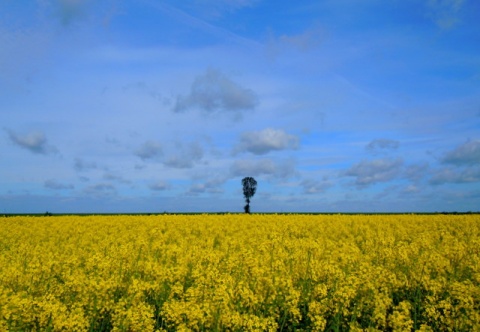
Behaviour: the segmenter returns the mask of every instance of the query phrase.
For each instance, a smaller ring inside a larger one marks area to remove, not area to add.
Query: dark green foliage
[[[257,182],[253,177],[246,177],[242,179],[243,193],[247,204],[244,206],[245,213],[250,213],[250,205],[249,207],[250,202],[250,198],[254,196],[255,192],[256,192]]]

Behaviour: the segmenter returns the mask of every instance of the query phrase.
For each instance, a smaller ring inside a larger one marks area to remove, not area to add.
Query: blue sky
[[[2,213],[179,212],[243,212],[241,178],[253,175],[259,185],[251,204],[252,212],[391,212],[478,211],[480,200],[480,2],[472,0],[392,0],[332,1],[192,0],[181,1],[47,0],[1,0],[0,7],[0,209]]]

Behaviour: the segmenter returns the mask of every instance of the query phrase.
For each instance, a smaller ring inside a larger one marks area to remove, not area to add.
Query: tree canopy
[[[246,213],[250,213],[250,208],[249,204],[250,202],[250,198],[253,197],[256,191],[257,185],[257,181],[252,177],[246,177],[242,179],[243,191],[244,196],[247,204],[244,208]]]

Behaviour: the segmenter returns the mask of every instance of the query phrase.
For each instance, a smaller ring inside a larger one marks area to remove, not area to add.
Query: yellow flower
[[[0,330],[24,331],[29,330],[72,331],[96,330],[107,327],[119,331],[215,330],[220,331],[275,331],[279,329],[314,331],[329,329],[360,331],[396,330],[449,331],[479,331],[480,275],[480,219],[477,215],[251,215],[227,214],[223,215],[94,216],[17,217],[5,218],[0,227]]]

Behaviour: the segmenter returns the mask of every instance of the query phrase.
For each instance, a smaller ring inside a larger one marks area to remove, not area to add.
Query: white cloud
[[[110,181],[113,181],[122,184],[129,184],[132,182],[128,180],[123,178],[122,176],[116,175],[109,172],[108,172],[103,175],[103,179]]]
[[[158,191],[163,191],[168,189],[171,187],[169,183],[165,181],[157,181],[157,182],[150,184],[149,187],[151,190]]]
[[[240,142],[234,149],[234,153],[243,152],[249,152],[258,155],[266,154],[271,151],[291,149],[297,149],[299,145],[299,137],[289,134],[282,130],[270,128],[267,128],[263,130],[254,132],[246,132],[241,135]]]
[[[389,139],[375,139],[370,142],[370,143],[366,145],[366,149],[371,152],[375,152],[374,153],[382,151],[394,150],[398,148],[400,144],[398,141]]]
[[[293,46],[297,48],[302,51],[306,51],[321,44],[325,40],[326,36],[325,35],[325,31],[318,29],[310,29],[300,34],[294,35],[283,35],[280,37],[280,41],[284,42]]]
[[[169,156],[163,161],[164,165],[174,168],[192,168],[195,163],[199,162],[202,158],[204,154],[202,146],[195,142],[185,146],[179,143],[176,146],[175,152]]]
[[[429,167],[430,166],[426,163],[419,163],[411,165],[410,165],[406,168],[404,173],[405,177],[413,181],[419,181],[424,178],[427,174]]]
[[[86,187],[83,191],[85,195],[89,196],[90,197],[109,197],[114,196],[117,194],[116,189],[116,187],[110,184],[102,183]]]
[[[213,179],[207,181],[203,183],[196,183],[192,185],[189,189],[187,193],[187,195],[196,195],[204,193],[217,194],[223,193],[224,191],[222,187],[221,189],[221,185],[225,182],[223,180]]]
[[[257,161],[247,160],[238,160],[234,162],[230,169],[230,173],[232,177],[257,176],[264,175],[276,178],[287,178],[293,176],[295,173],[295,165],[292,160],[288,160],[280,162],[275,162],[270,159],[262,159]]]
[[[303,187],[304,191],[304,193],[309,194],[315,194],[324,192],[329,188],[333,186],[333,184],[326,178],[321,179],[323,180],[310,179],[306,179],[301,182],[301,186]]]
[[[445,167],[436,171],[429,180],[430,184],[437,185],[448,183],[471,183],[480,182],[480,140],[472,140],[458,146],[454,149],[446,153],[441,160],[442,164],[451,165],[451,167]]]
[[[401,159],[379,159],[368,161],[362,161],[354,165],[344,173],[347,176],[355,177],[355,184],[359,187],[365,187],[380,182],[387,182],[397,177],[400,173],[403,162]]]
[[[74,162],[74,166],[75,170],[80,171],[78,172],[85,171],[92,169],[97,169],[97,164],[93,162],[87,162],[79,158],[76,158]]]
[[[192,84],[189,94],[186,96],[178,95],[173,110],[176,112],[181,112],[193,108],[197,108],[208,113],[218,111],[230,111],[237,112],[250,109],[254,109],[258,103],[258,96],[250,89],[245,88],[241,86],[216,69],[209,68],[205,73],[197,77]]]
[[[163,153],[162,145],[159,143],[154,141],[148,140],[150,141],[147,141],[135,151],[135,154],[143,160],[153,159],[158,157],[162,155]]]
[[[82,189],[92,193],[114,193],[117,187],[119,197],[156,197],[156,205],[167,197],[182,197],[186,209],[190,209],[207,196],[223,190],[222,199],[235,201],[240,190],[238,178],[254,176],[275,201],[286,201],[294,196],[299,204],[333,204],[349,191],[366,202],[385,186],[391,190],[389,199],[404,188],[410,193],[421,188],[419,196],[442,190],[463,193],[478,187],[479,147],[478,116],[477,52],[471,35],[478,24],[467,11],[473,12],[477,5],[470,1],[427,0],[422,3],[407,2],[397,7],[399,16],[387,22],[378,15],[389,7],[375,0],[365,7],[355,4],[347,6],[360,10],[348,26],[335,30],[345,18],[345,6],[348,1],[294,5],[287,2],[258,25],[244,19],[265,14],[265,6],[246,8],[229,17],[229,12],[252,4],[247,0],[189,0],[185,2],[146,0],[129,4],[112,0],[34,0],[30,4],[0,0],[0,67],[1,122],[14,132],[5,132],[0,147],[5,160],[0,172],[6,180],[1,187],[2,193],[33,193],[83,195]],[[448,20],[441,22],[442,15],[465,21],[454,26],[456,30],[441,35],[441,43],[424,43],[439,40],[435,21],[448,27]],[[123,12],[106,31],[99,20],[112,6]],[[270,41],[279,53],[277,61],[272,62],[265,53]],[[428,5],[433,16],[426,18],[426,26],[418,21]],[[416,197],[405,197],[402,207],[417,206]],[[207,14],[212,9],[219,9],[222,19],[215,21]],[[43,155],[52,151],[50,144],[60,149],[64,157]],[[288,24],[272,25],[281,16],[290,19]],[[219,185],[212,182],[215,176],[224,176],[228,179]],[[244,122],[233,123],[228,119],[243,116]],[[373,32],[365,21],[380,27]],[[406,21],[416,29],[402,29]],[[357,193],[354,184],[367,189]],[[23,205],[38,204],[32,198]],[[401,48],[402,62],[395,56]],[[29,133],[29,127],[44,132]],[[456,43],[465,47],[451,48]]]
[[[168,145],[164,148],[160,143],[151,140],[147,141],[135,151],[135,155],[139,157],[144,161],[150,160],[154,160],[161,163],[167,167],[183,169],[187,168],[191,168],[203,158],[204,152],[202,147],[198,142],[194,142],[187,144],[185,144],[178,142],[169,147]]]
[[[67,184],[61,183],[54,179],[48,179],[50,180],[46,180],[44,184],[45,187],[50,189],[57,190],[72,189],[75,187],[71,184]]]
[[[429,182],[434,185],[438,185],[448,183],[471,183],[480,182],[480,167],[469,167],[464,169],[458,170],[459,169],[446,168],[439,170],[435,173],[434,173]]]
[[[280,36],[271,36],[268,42],[267,47],[268,56],[274,58],[280,54],[284,51],[290,49],[294,49],[302,52],[306,52],[311,50],[321,45],[327,38],[327,34],[325,29],[317,26],[315,26],[304,31],[298,34],[283,34]]]
[[[31,152],[39,154],[47,154],[57,152],[56,148],[48,144],[46,137],[44,133],[39,131],[34,131],[24,135],[20,135],[13,132],[14,131],[7,130],[10,140],[18,146],[25,149],[29,150]]]
[[[415,194],[421,192],[421,189],[417,186],[413,185],[409,185],[404,188],[403,189],[400,193],[402,195],[408,195]]]
[[[472,140],[474,141],[469,141],[459,146],[453,150],[447,153],[442,160],[443,163],[451,164],[460,166],[461,165],[480,165],[480,140]]]

